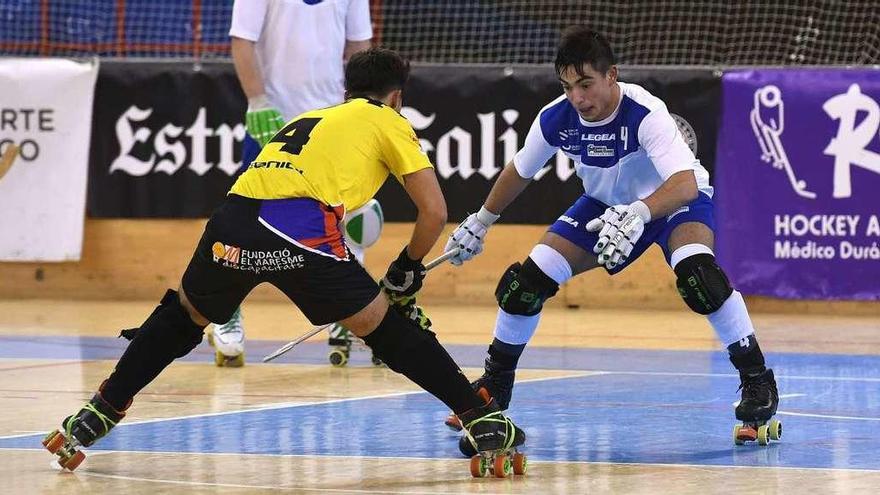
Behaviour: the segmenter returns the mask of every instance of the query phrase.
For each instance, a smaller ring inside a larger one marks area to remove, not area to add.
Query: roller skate
[[[351,352],[354,347],[367,349],[367,346],[342,325],[336,323],[330,327],[328,343],[331,349],[328,355],[328,359],[331,365],[335,367],[345,367],[349,360]],[[384,366],[383,362],[375,356],[371,354],[371,361],[374,366]]]
[[[42,441],[43,446],[50,452],[59,456],[58,464],[61,468],[70,471],[75,470],[85,458],[85,453],[79,448],[91,446],[95,441],[104,436],[125,416],[125,412],[116,411],[111,405],[106,402],[98,391],[93,397],[79,412],[66,418],[62,424],[64,430],[55,430],[48,434]]]
[[[477,391],[484,386],[495,400],[502,411],[507,410],[512,396],[512,390],[514,383],[515,373],[515,369],[506,367],[494,361],[488,356],[485,361],[484,374],[472,383],[472,387]],[[455,431],[460,431],[462,427],[461,423],[454,413],[450,413],[445,422],[446,426]]]
[[[213,331],[208,333],[208,343],[215,348],[215,364],[219,367],[240,367],[244,365],[244,330],[242,322],[241,308],[237,308],[228,322],[222,325],[213,325]]]
[[[749,441],[755,441],[762,446],[768,445],[771,440],[778,441],[782,435],[782,423],[771,416],[776,413],[779,401],[776,383],[772,369],[768,368],[758,375],[752,376],[747,376],[741,373],[741,382],[742,398],[735,410],[736,419],[743,422],[734,426],[733,437],[735,445],[741,445]]]
[[[470,462],[471,476],[481,478],[490,474],[498,478],[506,478],[512,474],[525,475],[527,467],[527,457],[517,449],[525,443],[525,433],[508,418],[504,416],[498,405],[485,388],[480,388],[478,394],[486,401],[486,405],[461,414],[460,418],[464,428],[464,434],[460,442],[466,442],[473,453]]]
[[[352,344],[352,335],[347,329],[340,324],[336,323],[331,326],[329,330],[330,338],[329,336],[328,343],[331,348],[328,358],[331,365],[335,367],[343,367],[347,365],[350,355]]]

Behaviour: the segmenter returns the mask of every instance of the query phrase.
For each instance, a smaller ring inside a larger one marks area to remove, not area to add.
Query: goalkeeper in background
[[[309,110],[335,105],[344,101],[343,64],[355,53],[369,48],[372,32],[368,0],[285,1],[281,0],[235,0],[230,31],[232,57],[237,75],[248,101],[246,117],[246,134],[242,155],[243,169],[254,160],[261,149],[288,120]],[[349,247],[357,259],[363,264],[363,249],[376,241],[381,230],[382,220],[381,208],[376,200],[371,200],[347,213],[344,230]],[[217,348],[215,361],[218,366],[241,366],[244,362],[244,332],[240,308],[227,323],[214,326],[208,341]],[[330,357],[344,356],[347,361],[352,335],[338,324],[330,328],[330,342],[337,350]]]

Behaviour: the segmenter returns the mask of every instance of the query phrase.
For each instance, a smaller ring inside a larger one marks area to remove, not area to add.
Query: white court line
[[[317,405],[402,396],[427,392],[420,390],[414,391],[339,399],[332,399],[323,401],[290,403],[275,403],[242,410],[237,410],[144,420],[135,421],[119,424],[117,428],[133,425],[185,419],[218,416],[278,409],[302,407]],[[662,376],[701,377],[739,378],[738,374],[710,373],[660,372],[603,370],[579,370],[578,372],[566,375],[520,380],[516,383],[524,383],[594,376],[611,375]],[[880,382],[880,378],[864,377],[835,377],[786,375],[777,377],[781,380],[848,381],[859,382]],[[18,434],[16,435],[0,436],[0,440],[30,436],[29,434]],[[523,368],[523,370],[536,371],[560,371],[541,369]],[[267,363],[261,363],[265,366],[275,366]],[[785,413],[790,415],[807,413]]]
[[[782,415],[804,417],[810,417],[828,419],[854,420],[863,421],[880,421],[880,418],[876,417],[845,416],[839,415],[830,415],[814,413],[803,413],[784,411],[777,411],[777,415]]]
[[[398,397],[408,395],[428,393],[422,389],[413,391],[390,393],[359,397],[355,397],[308,402],[298,402],[274,403],[245,409],[161,418],[133,421],[119,424],[116,428],[120,428],[142,424],[197,418],[202,418],[249,413],[279,409],[296,408],[374,399]],[[581,371],[565,375],[518,380],[517,383],[526,383],[562,379],[585,377],[601,375],[600,372]],[[0,440],[31,436],[33,434],[17,434],[6,436],[0,436]]]
[[[634,371],[594,370],[601,374],[633,375],[642,376],[671,376],[694,377],[711,377],[734,378],[739,378],[739,374],[711,373],[696,373],[674,372],[658,372]],[[777,381],[786,380],[798,380],[859,382],[880,383],[880,377],[839,377],[817,376],[783,375],[776,375]]]

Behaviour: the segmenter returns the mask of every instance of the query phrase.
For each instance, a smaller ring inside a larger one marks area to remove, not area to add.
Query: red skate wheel
[[[513,473],[517,475],[522,475],[526,474],[527,466],[527,459],[525,455],[518,452],[513,455],[512,464],[513,469]]]
[[[54,454],[63,446],[65,441],[65,437],[57,430],[47,435],[42,442],[42,443],[48,451]]]
[[[70,471],[74,471],[83,461],[85,458],[85,454],[81,451],[76,451],[71,457],[66,460],[59,461],[60,466]]]
[[[471,458],[470,463],[470,471],[473,477],[477,478],[481,478],[486,476],[487,468],[486,463],[481,455],[476,455]]]
[[[493,465],[493,471],[496,478],[505,478],[512,473],[512,467],[510,459],[506,454],[500,454],[495,457]]]

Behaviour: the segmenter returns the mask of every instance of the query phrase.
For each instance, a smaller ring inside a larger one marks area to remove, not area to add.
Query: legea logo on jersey
[[[862,93],[859,84],[852,84],[846,92],[829,98],[821,107],[831,119],[839,121],[836,135],[830,141],[822,153],[834,157],[832,178],[833,182],[832,198],[848,198],[852,196],[851,168],[855,166],[880,174],[880,154],[867,148],[877,136],[880,128],[880,105],[871,97]],[[777,86],[767,85],[757,90],[754,95],[754,107],[750,114],[751,125],[762,151],[761,159],[772,164],[777,169],[784,170],[795,193],[805,198],[816,199],[816,193],[808,190],[806,182],[798,177],[785,151],[781,138],[784,128],[784,104],[781,91]]]
[[[144,124],[154,111],[150,108],[142,109],[132,104],[116,121],[115,131],[120,150],[118,156],[111,162],[109,173],[120,171],[133,176],[144,176],[150,173],[174,174],[184,167],[201,176],[215,168],[231,177],[238,169],[241,163],[234,159],[234,146],[243,141],[245,136],[245,126],[240,123],[231,128],[226,122],[215,128],[207,127],[206,108],[201,107],[191,125],[185,128],[167,122],[155,132],[152,130],[162,124]],[[211,144],[219,148],[213,151],[219,158],[217,162],[208,161],[208,151]]]
[[[587,141],[610,141],[616,139],[615,133],[598,133],[600,134],[593,133],[589,133],[591,134],[586,134],[582,136],[582,140]]]

